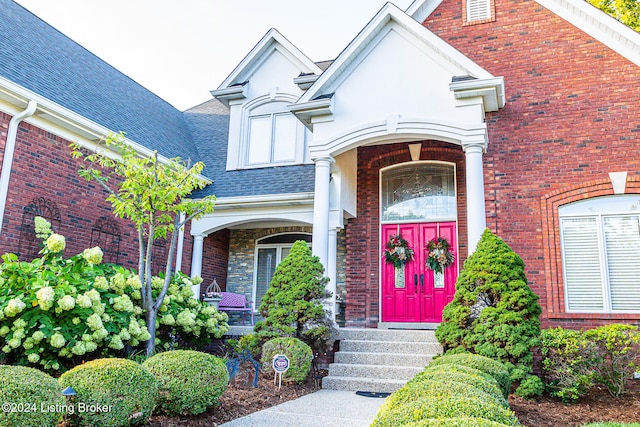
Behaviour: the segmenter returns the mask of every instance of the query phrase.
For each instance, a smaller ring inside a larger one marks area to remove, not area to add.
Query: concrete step
[[[390,393],[402,387],[406,382],[405,380],[383,379],[385,380],[378,379],[354,377],[333,377],[329,376],[322,379],[322,388],[325,389],[337,390],[358,391],[381,392]]]
[[[349,364],[382,365],[408,366],[415,367],[425,367],[431,360],[433,355],[413,354],[389,353],[379,353],[357,352],[340,351],[334,354],[334,363]]]
[[[355,377],[375,379],[392,379],[408,381],[424,369],[420,367],[398,366],[366,365],[364,364],[348,364],[334,363],[329,365],[329,372],[332,377]]]
[[[336,339],[341,340],[361,340],[407,342],[428,342],[437,343],[434,330],[408,330],[386,329],[338,328]]]
[[[442,352],[441,346],[436,342],[411,342],[389,341],[352,340],[341,340],[340,345],[340,351],[374,353],[386,353],[409,354],[435,355]]]

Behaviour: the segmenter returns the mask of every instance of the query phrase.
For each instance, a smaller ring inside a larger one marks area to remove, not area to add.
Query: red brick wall
[[[203,242],[203,254],[202,273],[203,283],[201,287],[201,293],[204,293],[207,286],[211,284],[214,277],[222,290],[226,289],[228,265],[230,232],[227,228],[219,231],[212,233],[205,238]]]
[[[65,255],[70,256],[80,252],[89,246],[91,241],[91,230],[95,220],[103,216],[112,216],[110,204],[104,200],[108,194],[96,182],[88,182],[78,176],[77,171],[82,167],[82,161],[72,158],[70,154],[69,141],[32,125],[22,122],[19,126],[3,226],[0,236],[0,253],[18,252],[23,208],[36,198],[43,197],[55,203],[61,214],[61,226],[57,231],[66,237]],[[137,269],[138,251],[136,230],[130,221],[115,218],[122,233],[119,262],[127,267]],[[6,129],[11,116],[0,114],[0,146],[3,152],[6,139]],[[187,229],[183,261],[183,271],[189,272],[191,245]]]
[[[541,298],[543,326],[574,325],[578,327],[593,326],[613,321],[640,321],[640,316],[562,314],[562,277],[558,243],[559,230],[555,219],[558,203],[553,201],[557,194],[574,191],[563,203],[577,200],[585,195],[594,196],[612,193],[607,173],[622,171],[629,172],[628,193],[640,193],[640,186],[629,184],[640,177],[640,151],[637,146],[640,133],[640,68],[633,64],[532,0],[495,0],[495,21],[479,25],[463,26],[461,0],[445,0],[424,23],[426,27],[496,76],[504,76],[507,100],[504,108],[487,116],[489,131],[489,148],[484,160],[487,193],[495,202],[488,203],[488,225],[524,258],[530,286]]]
[[[346,227],[347,260],[346,265],[346,310],[345,317],[347,326],[376,327],[379,317],[379,262],[381,254],[379,233],[380,229],[379,180],[380,169],[393,165],[411,161],[407,143],[400,143],[388,145],[358,148],[357,218],[352,219]],[[462,261],[467,255],[466,196],[465,186],[464,157],[461,147],[441,142],[427,141],[422,143],[421,160],[435,160],[456,163],[456,176],[458,211],[459,252]]]

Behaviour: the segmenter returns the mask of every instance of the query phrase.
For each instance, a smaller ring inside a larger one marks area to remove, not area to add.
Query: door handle
[[[414,274],[414,289],[415,287],[414,291],[417,292],[418,280],[418,275],[416,274]]]
[[[421,291],[424,291],[424,274],[420,274],[420,279]]]

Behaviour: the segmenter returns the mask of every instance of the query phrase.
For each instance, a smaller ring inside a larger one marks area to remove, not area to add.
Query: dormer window
[[[298,121],[292,114],[288,113],[276,113],[261,115],[254,115],[249,117],[249,128],[247,162],[248,166],[262,165],[275,163],[292,162],[296,161],[296,145],[298,129]]]
[[[495,21],[495,15],[493,12],[493,0],[464,0],[464,24],[469,25]]]
[[[264,100],[256,105],[250,105],[244,112],[243,148],[241,152],[239,168],[251,168],[300,164],[304,163],[305,141],[305,127],[286,107],[289,102]]]

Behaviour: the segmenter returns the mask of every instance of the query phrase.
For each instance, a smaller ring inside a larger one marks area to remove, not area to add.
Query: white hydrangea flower
[[[71,350],[72,353],[76,355],[83,355],[87,352],[86,351],[85,343],[81,341],[77,341]]]
[[[100,247],[97,246],[92,248],[86,249],[83,251],[82,256],[88,264],[92,265],[96,265],[101,263],[103,258],[103,252]]]
[[[25,335],[25,330],[21,328],[22,329],[17,329],[14,331],[13,338],[20,339],[21,339],[25,338],[26,334]]]
[[[51,224],[45,219],[39,216],[34,217],[35,232],[36,236],[41,239],[47,239],[52,233],[51,228]]]
[[[20,346],[22,343],[21,339],[17,338],[13,338],[9,340],[8,339],[7,343],[10,347],[14,349],[20,347]]]
[[[164,284],[164,280],[162,278],[154,276],[153,278],[152,276],[152,289],[157,290],[163,289],[162,288]]]
[[[108,347],[113,349],[120,350],[125,347],[119,335],[114,335],[111,340],[110,345],[109,343]]]
[[[171,326],[175,325],[175,319],[172,314],[168,314],[163,316],[159,319],[159,323],[162,324],[166,325]]]
[[[123,274],[119,273],[118,273],[111,277],[110,282],[110,288],[114,290],[118,295],[122,295],[126,286],[126,280]]]
[[[72,319],[72,323],[75,325],[79,325],[82,322],[80,318],[79,317],[75,317]]]
[[[84,293],[92,302],[99,302],[101,301],[101,297],[99,292],[97,290],[93,289],[92,289]]]
[[[10,332],[10,328],[9,327],[5,325],[0,328],[0,336],[5,336]]]
[[[86,323],[93,331],[97,331],[104,328],[103,323],[100,316],[96,313],[94,313],[87,318]]]
[[[87,353],[90,353],[96,350],[97,350],[98,347],[96,343],[91,341],[87,342],[85,342],[85,348]]]
[[[142,286],[139,276],[135,275],[133,275],[126,279],[126,284],[130,286],[131,286],[132,289],[136,290],[140,290]]]
[[[90,308],[92,305],[92,301],[90,297],[85,294],[82,294],[77,296],[76,301],[77,305],[82,308]]]
[[[58,333],[54,333],[51,337],[50,339],[50,343],[52,347],[57,348],[62,348],[66,344],[66,340],[62,334]]]
[[[130,322],[128,328],[129,331],[132,336],[137,337],[141,334],[142,329],[136,320],[132,317],[131,316]]]
[[[26,306],[22,300],[18,298],[14,298],[9,300],[6,307],[4,308],[4,312],[7,317],[14,317],[18,314],[23,311]]]
[[[13,323],[14,330],[15,329],[23,329],[27,327],[27,322],[22,319],[16,319]]]
[[[58,300],[58,305],[62,310],[66,310],[67,311],[72,310],[75,306],[75,298],[69,295],[65,295],[65,296]]]
[[[123,341],[127,341],[131,339],[131,336],[128,330],[126,329],[122,329],[118,335],[120,336]]]
[[[23,346],[23,347],[25,350],[29,350],[33,348],[35,343],[34,342],[32,338],[28,338],[24,341]]]
[[[190,311],[188,310],[184,310],[178,314],[176,321],[177,324],[186,328],[187,328],[191,327],[195,325],[196,315]]]
[[[94,339],[95,340],[99,342],[100,341],[104,340],[109,334],[107,330],[103,327],[103,328],[96,330],[92,335]]]
[[[50,309],[53,305],[55,296],[54,290],[51,286],[47,286],[40,289],[36,292],[36,296],[39,305],[42,310],[46,311]]]
[[[96,289],[105,291],[109,289],[109,283],[107,279],[103,276],[99,276],[95,278],[93,286]]]
[[[48,250],[53,253],[57,253],[62,252],[65,248],[66,244],[64,236],[59,234],[55,233],[50,235],[47,239],[45,243]]]
[[[44,338],[45,336],[43,332],[41,331],[35,331],[32,335],[33,342],[36,344],[40,343]]]
[[[36,353],[30,353],[28,356],[28,361],[35,364],[36,363],[40,360],[40,356]]]
[[[113,302],[113,306],[114,310],[119,311],[123,311],[132,312],[134,311],[134,307],[132,302],[128,295],[125,294],[118,297],[114,298]]]
[[[104,305],[106,304],[96,301],[94,301],[92,305],[92,308],[95,314],[101,315],[104,314],[106,306]]]

